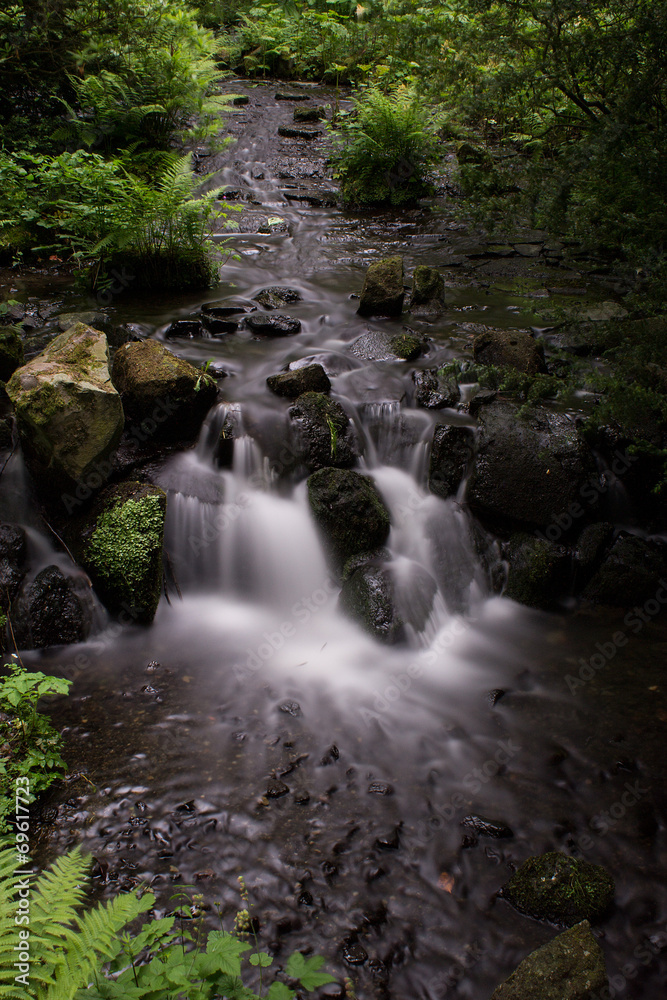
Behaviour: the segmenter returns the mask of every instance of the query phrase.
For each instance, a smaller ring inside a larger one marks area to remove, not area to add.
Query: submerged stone
[[[538,919],[548,920],[554,923],[570,926],[584,920],[599,920],[610,907],[614,896],[614,881],[604,868],[557,852],[549,852],[545,854],[528,858],[502,888],[501,895],[520,911]]]
[[[351,422],[340,404],[321,392],[308,391],[299,396],[294,405],[290,408],[289,415],[297,433],[300,457],[309,470],[313,471],[327,467],[348,467],[355,463],[358,452]]]
[[[393,578],[389,566],[363,565],[354,572],[344,583],[340,596],[340,608],[362,625],[366,631],[387,644],[391,644],[401,641],[405,638],[404,623],[396,607]]]
[[[297,334],[301,329],[301,322],[295,318],[280,314],[275,314],[269,315],[258,313],[246,317],[245,321],[245,325],[255,334],[266,336],[288,336]]]
[[[403,278],[404,274],[403,261],[399,255],[371,264],[367,270],[359,304],[358,313],[363,316],[400,316],[403,308],[404,293]]]
[[[588,921],[584,920],[572,927],[526,957],[508,979],[494,991],[491,1000],[575,1000],[591,1000],[608,994],[608,982],[602,950],[593,936]]]
[[[377,489],[371,479],[351,470],[324,468],[310,476],[307,483],[309,503],[314,517],[339,567],[351,556],[383,545],[389,535],[390,525],[389,513]]]
[[[328,393],[331,388],[331,384],[327,375],[322,366],[318,364],[313,364],[270,376],[266,380],[269,388],[278,395],[294,399],[306,392]]]

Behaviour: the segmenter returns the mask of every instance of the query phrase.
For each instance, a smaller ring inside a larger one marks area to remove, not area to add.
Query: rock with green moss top
[[[0,329],[0,381],[6,382],[18,368],[24,365],[24,353],[22,340],[18,332],[12,329]]]
[[[213,378],[174,354],[156,340],[147,340],[122,345],[115,355],[112,375],[113,381],[121,396],[127,419],[144,434],[157,440],[189,440],[196,436],[207,413],[216,400],[217,386]]]
[[[552,940],[526,957],[508,979],[494,991],[491,1000],[574,1000],[591,1000],[602,995],[609,985],[602,950],[593,936],[589,922],[585,920],[560,934]]]
[[[475,361],[482,365],[512,368],[531,375],[547,372],[542,345],[537,342],[527,330],[499,330],[489,329],[477,335],[473,341],[473,352]]]
[[[558,605],[559,599],[565,596],[570,579],[570,558],[565,548],[548,540],[525,534],[517,533],[511,537],[507,552],[508,570],[505,596],[527,606],[547,610],[553,609]]]
[[[351,556],[382,546],[389,535],[390,525],[389,513],[372,480],[352,470],[324,468],[310,476],[307,483],[309,503],[314,517],[337,564],[341,568]]]
[[[109,377],[107,340],[104,334],[81,323],[56,337],[42,353],[13,374],[6,387],[16,413],[17,423],[25,456],[38,483],[50,492],[94,479],[99,484],[103,483],[109,468],[107,459],[118,443],[123,429],[124,418],[121,400]]]
[[[530,916],[570,927],[584,920],[596,921],[603,917],[612,904],[615,888],[613,880],[604,868],[557,852],[549,852],[545,854],[528,858],[502,888],[501,895],[520,911]]]
[[[445,308],[445,293],[444,278],[437,269],[426,266],[417,266],[413,275],[413,285],[410,303],[410,311],[415,314],[430,316],[439,314]]]
[[[424,342],[411,333],[407,332],[395,336],[390,339],[389,344],[390,348],[397,358],[407,361],[412,361],[420,356],[424,347]]]
[[[331,387],[330,380],[321,364],[312,364],[270,376],[266,379],[268,388],[279,396],[295,399],[304,393],[311,392],[328,393]]]
[[[167,495],[158,487],[137,482],[126,482],[107,488],[99,497],[92,510],[73,530],[73,542],[77,556],[89,574],[102,601],[114,613],[124,612],[138,623],[146,624],[152,622],[160,598],[162,579],[162,551]]]
[[[399,255],[371,264],[367,270],[359,304],[358,313],[363,316],[381,316],[392,317],[401,315],[404,297],[404,275],[403,260]]]
[[[299,457],[310,471],[328,467],[348,467],[355,463],[358,452],[352,425],[341,405],[321,392],[306,392],[299,396],[289,412],[290,418],[295,429]]]

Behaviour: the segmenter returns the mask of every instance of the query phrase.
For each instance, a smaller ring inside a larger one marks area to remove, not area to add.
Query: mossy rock
[[[526,957],[508,979],[494,991],[491,1000],[576,1000],[588,1000],[605,995],[602,991],[609,987],[602,950],[592,934],[589,923],[585,920],[558,935],[552,940]]]
[[[24,365],[25,362],[23,344],[20,335],[16,330],[0,328],[0,381],[6,382],[18,368]]]
[[[375,485],[369,478],[351,470],[324,468],[310,476],[307,483],[309,503],[314,517],[339,568],[352,556],[383,545],[389,535],[390,527],[389,513]]]
[[[473,342],[473,352],[475,361],[481,365],[512,368],[530,375],[545,373],[547,370],[542,346],[526,330],[490,330],[477,334]]]
[[[410,361],[414,360],[420,356],[423,350],[423,342],[417,337],[409,333],[405,333],[394,336],[389,342],[390,349],[398,358],[406,361]]]
[[[453,408],[460,400],[461,396],[460,389],[455,379],[450,377],[438,369],[416,370],[412,372],[412,380],[415,386],[415,401],[418,407],[429,409]]]
[[[206,415],[217,398],[217,386],[213,379],[154,340],[146,340],[141,342],[128,343],[120,347],[115,355],[112,375],[113,381],[121,396],[127,419],[148,435],[158,440],[189,440],[196,436]]]
[[[85,483],[94,476],[99,484],[107,478],[109,466],[107,459],[118,443],[124,424],[123,406],[109,376],[107,339],[104,334],[83,324],[78,324],[56,337],[41,354],[15,372],[5,387],[14,407],[24,453],[38,484],[52,496],[54,491],[80,483]]]
[[[538,919],[547,920],[560,925],[571,926],[585,920],[596,921],[603,917],[612,904],[615,888],[613,878],[601,867],[555,851],[528,858],[502,888],[501,895],[521,912]]]
[[[570,579],[570,561],[567,550],[563,547],[545,539],[520,533],[511,536],[507,555],[509,565],[505,596],[527,606],[547,610],[555,608],[560,598],[564,596]]]
[[[330,381],[323,367],[318,364],[312,364],[270,376],[266,379],[268,388],[278,395],[294,399],[307,392],[328,393],[331,387]]]
[[[290,417],[295,427],[299,441],[299,456],[310,471],[333,466],[343,468],[351,466],[357,458],[357,449],[351,422],[340,404],[323,393],[308,391],[299,396],[289,412]]]
[[[445,293],[444,278],[437,269],[427,266],[417,266],[413,275],[413,285],[410,303],[410,312],[418,314],[427,315],[437,315],[445,308]]]
[[[123,613],[138,623],[147,624],[153,620],[161,594],[162,582],[162,552],[167,495],[158,487],[137,482],[126,482],[107,488],[99,497],[92,510],[72,531],[73,543],[78,558],[89,574],[102,601],[114,613]]]
[[[404,292],[403,282],[404,278],[403,259],[399,256],[394,256],[371,264],[367,270],[359,304],[358,313],[363,316],[384,316],[389,317],[400,316],[403,308]]]
[[[390,568],[380,565],[366,564],[355,570],[344,583],[339,600],[340,608],[377,639],[388,644],[393,644],[405,639],[404,625],[395,603],[394,584]]]

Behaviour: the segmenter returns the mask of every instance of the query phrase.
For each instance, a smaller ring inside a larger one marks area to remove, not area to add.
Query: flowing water
[[[610,614],[554,615],[528,610],[489,592],[489,566],[498,566],[498,553],[458,500],[441,501],[425,489],[434,415],[415,408],[407,363],[363,361],[349,347],[368,328],[401,332],[400,321],[362,322],[355,301],[368,262],[399,251],[409,265],[447,266],[449,231],[446,214],[420,209],[393,216],[354,216],[294,200],[305,184],[327,186],[323,160],[276,144],[275,131],[292,110],[272,100],[273,89],[238,84],[252,100],[233,120],[240,142],[211,163],[222,183],[236,183],[247,207],[243,217],[281,216],[290,232],[259,235],[249,223],[232,240],[239,259],[228,261],[213,299],[251,297],[270,284],[297,288],[303,300],[283,310],[301,319],[302,331],[289,339],[253,340],[248,332],[199,341],[169,341],[169,347],[196,363],[214,360],[226,401],[211,410],[195,448],[165,460],[156,477],[168,494],[166,542],[172,585],[150,629],[118,624],[98,613],[95,632],[84,645],[24,654],[26,664],[74,678],[71,697],[56,707],[73,773],[65,790],[52,795],[49,852],[80,841],[95,858],[95,880],[101,893],[147,881],[156,892],[158,912],[169,912],[179,885],[195,885],[212,920],[218,902],[228,930],[241,903],[236,878],[244,875],[260,928],[260,941],[282,961],[297,947],[323,954],[338,980],[351,976],[358,997],[485,999],[526,953],[554,936],[553,928],[519,915],[495,894],[514,868],[531,854],[560,849],[606,866],[616,880],[616,909],[597,932],[620,997],[654,999],[664,995],[666,938],[664,729],[667,713],[662,665],[667,639],[659,617],[629,629]],[[382,646],[338,611],[338,589],[307,506],[304,471],[294,462],[287,409],[265,386],[266,376],[305,359],[322,362],[362,444],[361,470],[373,477],[392,514],[390,548],[401,602],[410,607],[415,572],[429,574],[438,586],[429,621],[399,646]],[[412,324],[432,339],[424,368],[455,357],[473,322],[509,327],[536,324],[528,300],[475,281],[451,287],[442,321]],[[185,296],[114,304],[117,319],[143,323],[159,338],[173,319],[190,314],[205,299]],[[19,456],[3,479],[3,518],[12,519],[24,487]],[[629,639],[573,689],[571,680],[620,627]],[[472,837],[464,819],[472,813],[511,828],[511,838]],[[32,519],[33,567],[54,561],[54,542],[39,534]],[[220,466],[216,451],[222,426],[231,421],[236,432],[231,465]],[[462,420],[451,410],[436,419]]]

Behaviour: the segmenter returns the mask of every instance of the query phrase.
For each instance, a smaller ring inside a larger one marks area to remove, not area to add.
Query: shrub
[[[334,158],[337,176],[340,180],[344,202],[354,206],[391,204],[398,205],[415,200],[431,191],[427,173],[437,158],[436,122],[412,90],[400,86],[392,95],[386,95],[377,88],[367,89],[356,102],[354,115],[343,126],[338,150]]]

